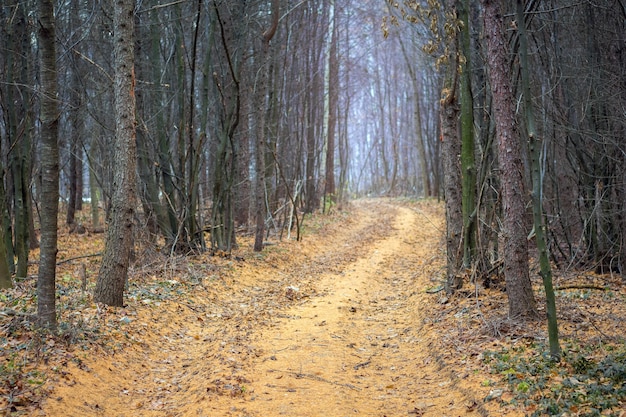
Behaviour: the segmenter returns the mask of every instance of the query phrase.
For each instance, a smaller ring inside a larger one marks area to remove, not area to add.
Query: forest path
[[[428,320],[429,306],[437,300],[425,292],[440,269],[440,241],[444,227],[441,206],[426,202],[410,208],[379,200],[364,200],[353,203],[349,213],[340,223],[321,226],[321,232],[305,237],[304,242],[287,242],[268,247],[265,253],[241,262],[231,262],[227,276],[202,280],[191,292],[180,291],[178,299],[149,304],[139,299],[130,302],[124,319],[126,346],[115,354],[92,354],[81,360],[69,362],[42,411],[46,416],[355,416],[479,416],[475,403],[459,390],[451,373],[440,366],[429,348],[437,334]]]

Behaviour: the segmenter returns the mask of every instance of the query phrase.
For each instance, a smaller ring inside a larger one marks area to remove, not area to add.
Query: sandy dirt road
[[[342,221],[324,226],[301,242],[288,242],[268,247],[265,254],[229,264],[228,272],[218,278],[205,277],[196,287],[181,289],[179,299],[149,303],[136,296],[125,310],[105,313],[123,318],[125,341],[115,353],[103,352],[78,355],[57,373],[55,387],[40,413],[46,416],[401,416],[478,416],[480,407],[458,386],[454,372],[442,367],[431,347],[438,330],[429,321],[429,310],[437,299],[424,291],[433,285],[433,277],[441,272],[441,242],[443,219],[440,206],[430,202],[407,207],[380,200],[354,202]]]

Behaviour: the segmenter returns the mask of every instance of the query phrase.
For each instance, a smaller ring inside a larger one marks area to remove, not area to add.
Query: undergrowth
[[[504,349],[496,352],[489,351],[484,353],[483,359],[492,374],[497,376],[500,381],[507,384],[513,398],[502,395],[502,390],[494,390],[484,401],[500,401],[501,405],[518,407],[523,406],[529,416],[579,416],[583,417],[600,416],[621,416],[626,405],[626,345],[624,339],[620,343],[588,345],[583,346],[573,343],[566,343],[562,359],[557,362],[553,361],[548,354],[539,354],[548,350],[545,346],[532,344]]]
[[[36,290],[33,280],[18,283],[15,288],[0,293],[0,415],[29,415],[47,394],[51,381],[64,373],[68,362],[81,366],[85,357],[89,356],[96,346],[101,350],[114,352],[130,339],[125,326],[133,320],[132,309],[110,309],[98,306],[91,301],[90,293],[81,290],[81,282],[77,279],[68,279],[66,275],[60,275],[57,284],[57,306],[59,322],[56,331],[45,331],[36,327]],[[186,264],[185,275],[189,282],[161,277],[142,277],[140,282],[129,283],[126,296],[129,301],[157,307],[159,302],[166,300],[186,300],[185,296],[192,291],[192,287],[197,284],[193,278],[195,270]],[[93,282],[87,290],[92,290]]]

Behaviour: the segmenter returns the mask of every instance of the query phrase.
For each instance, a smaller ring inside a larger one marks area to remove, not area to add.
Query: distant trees
[[[130,254],[134,242],[174,255],[208,250],[225,254],[237,246],[236,230],[246,229],[255,231],[255,249],[261,250],[268,237],[298,236],[303,215],[364,195],[445,197],[447,208],[448,291],[453,291],[465,282],[480,280],[490,286],[503,270],[510,295],[512,316],[531,314],[534,309],[529,284],[528,253],[534,254],[530,202],[539,192],[540,212],[534,218],[545,223],[546,256],[558,268],[580,267],[622,273],[626,267],[626,153],[624,28],[626,10],[617,2],[606,0],[592,4],[524,1],[522,23],[508,2],[450,0],[437,10],[417,1],[403,5],[375,0],[334,2],[267,0],[240,1],[204,0],[165,3],[144,0],[132,14],[133,33],[124,34],[126,85],[116,84],[117,31],[113,19],[124,5],[73,0],[56,13],[57,92],[47,96],[44,61],[30,59],[49,50],[43,39],[34,42],[33,34],[42,28],[29,17],[29,2],[7,1],[0,8],[1,67],[5,82],[0,85],[0,165],[3,175],[0,203],[4,250],[0,244],[0,287],[27,275],[29,251],[41,231],[42,254],[50,250],[51,201],[60,201],[68,231],[87,218],[80,215],[83,198],[90,198],[93,227],[98,227],[103,209],[109,231],[124,236],[137,225],[120,254]],[[45,123],[59,130],[59,198],[53,196],[49,146],[52,132]],[[520,26],[527,30],[528,85],[520,80]],[[119,304],[125,277],[118,280],[115,300],[104,295],[106,278],[97,285],[97,300]],[[529,144],[523,139],[531,132],[543,142],[533,144],[538,156],[531,160]],[[532,110],[536,123],[532,129],[520,110]],[[127,103],[124,118],[118,106],[123,96],[136,101]],[[134,64],[136,83],[128,72]],[[41,255],[49,269],[54,263]],[[418,24],[401,25],[402,19]]]

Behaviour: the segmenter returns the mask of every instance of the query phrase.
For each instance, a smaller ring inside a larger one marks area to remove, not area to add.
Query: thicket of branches
[[[489,280],[501,264],[510,230],[503,228],[508,210],[503,205],[503,180],[512,173],[505,170],[496,121],[494,69],[489,70],[485,12],[494,1],[421,2],[274,0],[237,2],[217,0],[164,1],[137,1],[133,10],[138,192],[139,211],[134,221],[152,244],[163,244],[168,252],[187,253],[209,249],[228,252],[237,244],[235,231],[244,226],[256,232],[255,249],[260,250],[268,234],[298,234],[302,213],[328,209],[350,197],[365,195],[445,196],[448,211],[448,286],[451,290],[469,278]],[[531,109],[537,124],[531,135],[539,139],[540,193],[549,257],[558,268],[592,268],[602,272],[623,272],[626,267],[626,27],[626,9],[622,1],[569,2],[523,1],[523,22],[515,16],[515,4],[499,1],[506,64],[496,70],[510,83],[515,123],[512,131],[519,133],[521,193],[528,219],[515,232],[531,237],[531,164],[524,111]],[[115,134],[113,46],[113,3],[106,1],[67,0],[55,2],[58,129],[59,133],[62,213],[71,230],[81,230],[75,215],[87,198],[92,204],[91,228],[101,228],[110,211],[117,163],[112,145]],[[9,272],[23,278],[27,273],[29,249],[37,245],[42,212],[43,159],[40,63],[41,45],[34,35],[42,25],[33,0],[7,0],[0,6],[0,73],[0,169],[4,177],[0,189],[0,213],[4,231],[0,252]],[[530,97],[523,97],[520,57],[520,26],[526,27]],[[12,282],[0,264],[3,286]]]

